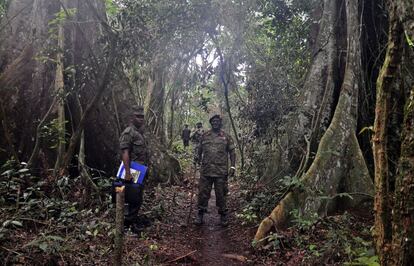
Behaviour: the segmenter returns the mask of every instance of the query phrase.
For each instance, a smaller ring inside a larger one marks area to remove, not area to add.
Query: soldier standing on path
[[[181,137],[183,141],[184,148],[187,148],[189,146],[190,134],[191,132],[189,128],[188,130],[188,125],[186,124],[183,126],[185,127],[182,132]]]
[[[228,176],[233,176],[235,173],[235,147],[232,138],[222,130],[222,120],[220,115],[215,115],[210,118],[211,129],[202,135],[198,148],[198,155],[195,159],[195,162],[201,164],[198,198],[198,214],[193,224],[199,225],[203,224],[203,218],[204,214],[207,210],[212,187],[214,183],[214,187],[216,198],[216,203],[220,217],[220,223],[223,227],[228,225],[226,199],[228,191]],[[230,171],[228,167],[228,159],[230,156]]]
[[[197,161],[198,151],[198,146],[200,142],[201,138],[204,133],[204,130],[201,122],[196,123],[196,127],[192,133],[190,137],[190,138],[192,141],[194,149],[194,161]]]
[[[131,160],[143,165],[148,165],[149,159],[147,144],[144,138],[144,128],[145,124],[144,115],[144,110],[142,106],[133,106],[130,116],[130,124],[122,133],[120,139],[120,145],[122,160],[125,167],[125,182],[132,182],[132,177],[130,169]],[[143,201],[143,192],[144,187],[142,186],[137,195],[136,195],[139,199],[137,204],[128,203],[128,207],[125,213],[125,226],[131,228],[134,233],[140,230],[138,226],[138,213]]]

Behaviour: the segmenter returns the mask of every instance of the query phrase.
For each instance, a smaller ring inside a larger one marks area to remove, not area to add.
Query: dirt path
[[[220,217],[217,211],[215,194],[213,188],[209,204],[208,211],[204,217],[204,222],[203,226],[197,226],[192,223],[197,211],[196,207],[197,189],[193,190],[195,194],[192,201],[193,207],[190,207],[192,186],[191,181],[185,186],[164,187],[157,195],[148,195],[146,207],[162,206],[162,219],[155,222],[138,237],[127,237],[125,246],[135,246],[126,262],[133,264],[144,259],[142,254],[147,254],[148,265],[254,265],[258,265],[252,253],[250,243],[254,233],[251,229],[243,227],[235,215],[235,211],[239,208],[240,202],[237,185],[229,184],[230,193],[228,197],[229,217],[229,226],[224,228],[219,225]],[[190,208],[193,212],[190,221],[187,225],[187,219]]]
[[[198,250],[196,257],[199,265],[244,265],[242,261],[247,259],[244,256],[237,254],[241,251],[239,246],[237,246],[237,242],[232,241],[231,236],[231,227],[224,228],[219,225],[219,216],[217,212],[217,208],[215,207],[216,201],[215,194],[212,190],[208,212],[205,216],[205,224],[194,230],[196,234],[197,238],[195,249]]]

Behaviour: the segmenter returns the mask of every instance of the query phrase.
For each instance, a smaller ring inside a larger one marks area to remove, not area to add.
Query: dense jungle
[[[0,0],[0,261],[2,265],[398,265],[414,265],[414,0]],[[132,182],[133,160],[145,167]],[[135,199],[139,199],[138,211],[133,209]],[[203,197],[207,197],[208,206],[203,207]]]

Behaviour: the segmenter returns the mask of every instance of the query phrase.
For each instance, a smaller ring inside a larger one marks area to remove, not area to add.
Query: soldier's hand
[[[235,173],[235,168],[234,167],[230,167],[229,172],[229,177],[234,177]]]
[[[132,176],[131,173],[126,173],[125,176],[125,181],[129,182],[130,181],[132,180]]]

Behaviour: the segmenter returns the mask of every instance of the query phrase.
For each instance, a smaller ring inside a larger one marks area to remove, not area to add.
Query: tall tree
[[[338,194],[342,192],[347,193],[353,197],[341,203],[342,208],[356,207],[368,200],[373,194],[373,185],[356,137],[356,128],[358,109],[358,96],[360,84],[361,62],[361,45],[359,40],[360,32],[360,1],[346,1],[345,6],[346,38],[347,42],[346,65],[343,75],[328,83],[328,87],[337,82],[341,84],[340,96],[332,119],[328,128],[321,138],[315,158],[309,168],[300,179],[301,185],[292,189],[278,204],[269,216],[263,220],[256,233],[255,237],[256,241],[262,240],[273,226],[280,227],[290,223],[293,209],[298,209],[301,215],[307,216],[317,213],[324,215],[338,208]],[[331,1],[325,1],[323,15],[340,14],[340,1],[333,5]],[[329,27],[319,29],[328,32]],[[318,66],[314,66],[310,69],[318,69]]]
[[[389,0],[388,4],[389,12],[389,31],[386,57],[377,82],[377,92],[376,115],[374,127],[374,148],[376,193],[375,198],[375,234],[376,248],[382,265],[410,265],[414,258],[414,184],[413,145],[412,141],[413,131],[413,104],[414,82],[404,73],[404,69],[413,70],[413,46],[412,41],[414,37],[414,2],[408,1]],[[399,112],[404,113],[404,120],[399,124],[392,124],[394,114]],[[392,138],[401,138],[401,146],[397,146],[398,157],[394,158],[393,152],[396,148],[392,144]],[[403,110],[401,104],[396,111],[392,107],[400,97],[406,98],[406,104]],[[398,160],[398,167],[393,167],[393,160]],[[389,127],[398,127],[393,132]],[[397,133],[402,128],[402,134]]]

